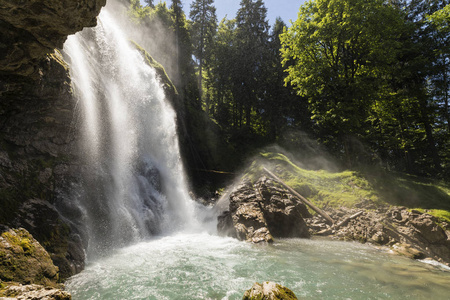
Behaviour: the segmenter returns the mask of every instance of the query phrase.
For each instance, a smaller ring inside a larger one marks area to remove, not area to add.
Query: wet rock
[[[71,234],[69,228],[55,209],[60,193],[70,188],[69,183],[78,181],[79,172],[72,171],[69,166],[79,163],[76,154],[77,133],[73,121],[76,103],[73,99],[68,70],[59,52],[55,51],[38,62],[39,74],[38,79],[14,75],[5,75],[0,70],[0,118],[1,122],[0,145],[0,223],[17,228],[22,227],[28,230],[46,249],[54,257],[58,257],[57,263],[61,271],[62,277],[73,275],[75,270],[80,271],[83,266],[78,262],[64,261],[63,257],[70,259],[77,256],[68,253]],[[78,266],[73,268],[64,266]]]
[[[221,234],[235,237],[239,239],[255,243],[266,242],[272,242],[274,237],[309,237],[309,232],[305,222],[303,216],[310,216],[305,206],[297,201],[285,190],[276,186],[273,182],[263,177],[254,184],[247,181],[242,181],[230,195],[229,200],[229,210],[225,211],[218,219],[218,230]]]
[[[289,289],[276,283],[267,281],[261,284],[256,282],[252,287],[252,288],[248,290],[244,293],[243,300],[257,300],[255,299],[262,300],[294,300],[298,299],[294,293]]]
[[[20,229],[9,229],[2,232],[0,238],[0,279],[3,281],[13,281],[25,284],[40,284],[50,286],[55,286],[59,278],[59,270],[53,263],[48,253],[29,232],[22,228]]]
[[[395,244],[392,248],[394,252],[400,255],[408,257],[412,259],[421,259],[425,257],[424,253],[419,250],[415,249],[415,248],[408,244]]]
[[[67,292],[57,288],[45,287],[41,285],[32,284],[32,285],[11,284],[4,288],[5,289],[0,289],[0,299],[9,300],[9,299],[28,300],[71,300],[71,295]]]
[[[60,220],[59,214],[55,207],[47,201],[40,199],[31,199],[22,204],[18,211],[17,216],[12,223],[15,227],[23,226],[37,239],[46,245],[46,249],[50,255],[55,264],[59,267],[61,278],[66,278],[83,270],[84,266],[85,255],[81,241],[70,235],[71,231],[69,227]]]

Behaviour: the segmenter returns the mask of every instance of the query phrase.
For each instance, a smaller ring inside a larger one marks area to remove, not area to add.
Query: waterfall
[[[150,236],[192,226],[195,221],[193,202],[188,195],[176,132],[175,112],[167,101],[154,69],[147,65],[141,54],[132,46],[113,15],[105,7],[98,18],[98,27],[88,28],[68,38],[64,46],[64,56],[69,65],[74,93],[78,103],[78,126],[81,130],[80,154],[83,160],[83,167],[81,172],[82,184],[72,198],[80,212],[78,223],[83,223],[88,240],[88,253],[95,255],[109,248],[121,246],[144,239]]]

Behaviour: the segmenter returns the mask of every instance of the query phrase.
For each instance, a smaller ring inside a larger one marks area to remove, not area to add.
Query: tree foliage
[[[135,0],[131,2],[133,17],[152,29],[149,33],[165,36],[154,50],[156,56],[167,68],[188,108],[201,111],[219,126],[221,136],[240,156],[276,141],[292,149],[301,146],[297,135],[290,133],[302,131],[324,145],[349,168],[364,164],[380,164],[390,169],[425,175],[438,174],[444,176],[450,172],[450,146],[449,87],[450,79],[449,0],[311,0],[300,7],[297,20],[288,27],[281,19],[277,19],[271,30],[267,18],[267,10],[262,0],[241,0],[235,19],[222,19],[218,24],[213,0],[193,0],[190,9],[190,21],[185,18],[180,0],[173,0],[169,9],[163,1],[154,6],[150,0],[144,8]],[[177,63],[170,67],[174,57]]]
[[[281,35],[283,57],[285,63],[293,59],[295,63],[287,67],[288,76],[286,80],[297,88],[300,95],[308,97],[313,119],[323,136],[330,134],[341,140],[347,135],[352,134],[361,135],[366,129],[365,124],[369,110],[373,102],[379,97],[383,87],[383,75],[394,60],[399,47],[397,40],[397,28],[401,27],[401,20],[398,14],[392,7],[384,5],[382,1],[347,0],[343,1],[333,0],[319,0],[314,2],[310,2],[301,8],[298,19],[291,28]]]
[[[194,49],[194,55],[196,56],[198,63],[198,68],[199,88],[202,93],[203,69],[206,69],[207,73],[210,74],[211,68],[213,44],[217,29],[217,22],[216,9],[213,5],[214,0],[196,0],[191,4],[190,17],[192,21],[191,32]],[[208,97],[205,105],[207,112],[209,109],[209,99]]]

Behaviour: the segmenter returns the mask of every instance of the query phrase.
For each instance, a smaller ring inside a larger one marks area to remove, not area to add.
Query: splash
[[[76,205],[82,213],[81,219],[88,237],[88,254],[97,254],[109,248],[122,246],[139,241],[155,234],[174,231],[180,228],[195,226],[194,205],[189,196],[181,159],[176,131],[175,112],[167,102],[162,88],[158,80],[154,69],[146,64],[141,54],[132,46],[113,15],[105,8],[98,17],[98,27],[88,29],[69,37],[64,46],[64,55],[69,64],[74,92],[78,102],[82,140],[80,149],[84,162],[81,187],[75,198]]]

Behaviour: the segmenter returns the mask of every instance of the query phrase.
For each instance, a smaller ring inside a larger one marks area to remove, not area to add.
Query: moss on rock
[[[294,293],[288,288],[276,283],[267,281],[261,284],[256,282],[252,287],[252,288],[246,291],[243,297],[243,300],[296,300],[298,299]]]
[[[12,281],[24,284],[39,284],[47,286],[55,286],[59,278],[59,270],[53,263],[47,251],[31,236],[29,232],[22,228],[18,229],[10,229],[2,232],[0,239],[0,280],[5,281]]]

